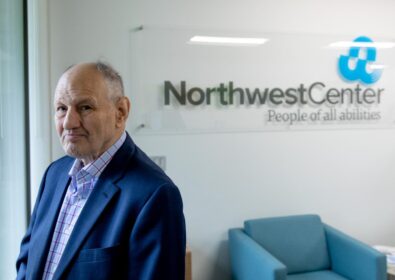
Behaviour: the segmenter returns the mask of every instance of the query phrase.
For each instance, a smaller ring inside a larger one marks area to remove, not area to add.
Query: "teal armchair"
[[[229,229],[229,246],[233,280],[368,280],[386,280],[386,257],[382,254],[369,246],[323,223],[318,215],[299,215],[282,217],[249,220],[244,223],[244,229]]]

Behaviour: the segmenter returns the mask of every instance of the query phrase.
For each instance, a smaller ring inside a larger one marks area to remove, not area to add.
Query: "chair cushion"
[[[305,273],[296,274],[288,275],[286,279],[289,280],[346,280],[348,279],[341,276],[340,275],[328,270],[324,270],[326,271],[321,271]]]
[[[325,236],[324,228],[319,216],[315,215],[300,215],[292,216],[249,220],[245,222],[245,232],[253,239],[284,264],[287,268],[288,274],[309,272],[329,269],[330,265]]]

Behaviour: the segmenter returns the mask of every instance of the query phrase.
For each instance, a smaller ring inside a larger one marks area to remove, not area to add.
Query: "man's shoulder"
[[[124,163],[124,173],[119,183],[123,188],[139,192],[140,190],[144,193],[151,193],[160,187],[166,186],[175,187],[175,185],[173,182],[160,167],[153,162],[143,151],[136,146],[133,155],[127,163]]]
[[[158,199],[167,205],[170,200],[173,208],[182,204],[180,192],[178,188],[175,184],[158,165],[157,165],[142,151],[137,146],[135,152],[129,162],[125,163],[123,176],[120,180],[116,182],[117,187],[121,190],[121,197],[127,201],[129,205],[138,205],[142,207],[152,198]]]
[[[49,166],[47,170],[48,175],[53,174],[57,174],[65,172],[69,172],[70,169],[75,159],[69,156],[64,156],[52,162]]]
[[[51,166],[58,166],[69,165],[71,162],[71,165],[74,161],[76,159],[72,157],[65,155],[67,156],[64,156],[52,162]]]
[[[149,182],[161,183],[165,183],[172,184],[172,181],[158,165],[152,161],[150,157],[145,154],[142,150],[137,147],[134,155],[126,169],[126,176],[128,177],[130,176],[136,179],[143,180]]]

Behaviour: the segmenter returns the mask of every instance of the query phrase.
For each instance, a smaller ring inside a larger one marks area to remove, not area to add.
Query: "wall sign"
[[[395,123],[395,40],[364,35],[348,36],[264,33],[258,32],[239,32],[150,27],[149,26],[130,31],[130,84],[132,104],[132,124],[136,133],[185,133],[306,129],[379,128],[393,128]]]

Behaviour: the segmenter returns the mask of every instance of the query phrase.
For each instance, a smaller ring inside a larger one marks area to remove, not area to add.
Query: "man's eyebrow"
[[[79,104],[80,103],[87,103],[85,102],[91,103],[95,103],[96,105],[97,101],[95,98],[89,97],[87,97],[85,98],[78,99],[78,97],[75,101],[75,103]]]
[[[72,104],[88,103],[92,103],[96,105],[97,104],[97,100],[95,98],[91,97],[81,97],[79,98],[71,99]],[[70,101],[70,98],[68,97],[61,97],[57,99],[56,98],[54,104],[61,103],[65,103]]]

